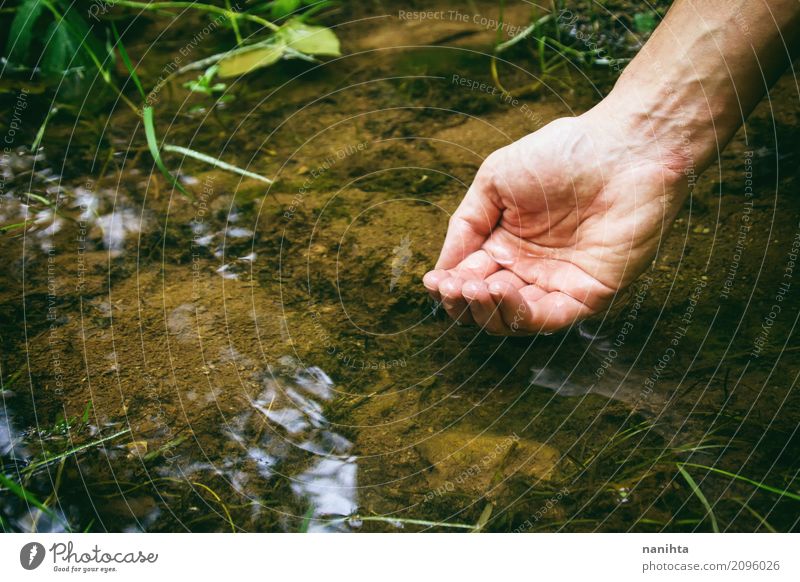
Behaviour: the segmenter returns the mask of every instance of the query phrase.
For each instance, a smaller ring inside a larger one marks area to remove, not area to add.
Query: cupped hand
[[[600,106],[578,117],[560,119],[490,155],[481,166],[468,192],[450,220],[445,241],[435,269],[424,275],[424,286],[456,322],[477,324],[493,335],[523,335],[552,332],[571,325],[606,308],[614,297],[646,269],[655,255],[663,233],[673,220],[688,191],[682,156],[647,139],[647,130],[626,129]]]

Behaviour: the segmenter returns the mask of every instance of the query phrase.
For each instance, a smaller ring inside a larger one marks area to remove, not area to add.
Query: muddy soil
[[[698,185],[649,272],[605,314],[568,333],[547,337],[502,339],[452,325],[426,295],[420,279],[435,261],[451,214],[487,154],[559,117],[580,114],[595,103],[613,80],[609,73],[566,66],[555,81],[515,101],[459,86],[457,77],[491,85],[490,50],[496,31],[453,19],[404,20],[386,6],[379,17],[339,25],[345,58],[322,66],[290,61],[234,82],[232,105],[193,113],[196,100],[177,85],[165,89],[156,111],[165,141],[190,146],[276,180],[269,186],[173,156],[167,159],[195,200],[180,195],[151,165],[139,120],[120,108],[105,122],[82,118],[74,125],[54,123],[37,158],[21,150],[13,155],[13,191],[3,201],[3,225],[26,211],[17,201],[22,190],[38,189],[60,203],[58,214],[42,209],[33,227],[3,235],[0,244],[5,276],[0,284],[3,396],[11,430],[4,446],[4,471],[64,444],[44,428],[90,409],[88,426],[65,439],[73,446],[125,430],[123,435],[48,467],[29,485],[46,497],[58,478],[58,511],[77,527],[114,531],[320,531],[440,529],[439,522],[476,524],[490,506],[487,530],[610,531],[707,530],[704,511],[676,470],[676,462],[711,466],[796,492],[799,401],[796,388],[798,290],[792,282],[777,317],[770,317],[798,227],[797,86],[789,76],[782,79]],[[695,469],[725,528],[753,532],[762,514],[776,530],[797,528],[797,504],[731,478]],[[521,54],[500,69],[509,85],[522,86],[538,75]],[[10,504],[5,520],[13,528],[33,527],[26,508]],[[506,10],[507,22],[519,27],[529,22],[530,8],[522,2]],[[168,60],[175,43],[167,37],[150,63]],[[676,333],[681,339],[667,366],[658,366]],[[493,4],[477,3],[479,13],[496,16]],[[753,183],[752,208],[744,194],[747,179]],[[40,518],[39,529],[59,525]],[[753,226],[741,238],[743,219]]]

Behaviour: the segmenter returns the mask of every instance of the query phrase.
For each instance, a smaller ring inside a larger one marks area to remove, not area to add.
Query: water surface
[[[453,84],[453,74],[489,82],[488,32],[461,35],[454,22],[408,23],[389,17],[340,27],[347,57],[320,67],[290,61],[233,83],[234,102],[213,109],[176,86],[159,93],[156,111],[163,138],[226,160],[276,180],[272,187],[172,155],[165,158],[194,200],[171,188],[153,167],[137,116],[98,97],[110,120],[88,107],[77,116],[54,116],[42,149],[32,155],[21,141],[3,161],[2,225],[32,221],[0,238],[3,404],[0,419],[1,470],[49,502],[50,515],[3,491],[2,522],[6,530],[181,531],[405,531],[480,528],[491,531],[710,531],[711,521],[678,467],[688,471],[713,505],[720,530],[796,530],[799,503],[752,484],[798,493],[797,325],[800,302],[794,271],[785,278],[800,244],[797,186],[797,87],[788,76],[699,183],[652,267],[609,313],[553,337],[503,339],[454,325],[430,301],[420,282],[438,253],[448,220],[485,155],[560,116],[581,113],[608,88],[607,73],[564,68],[560,79],[516,104]],[[167,42],[151,47],[141,75],[156,71],[179,47]],[[41,103],[26,112],[27,127],[38,125]],[[527,72],[507,70],[509,82],[524,82]],[[128,49],[140,55],[145,41]],[[63,458],[58,454],[92,444]]]

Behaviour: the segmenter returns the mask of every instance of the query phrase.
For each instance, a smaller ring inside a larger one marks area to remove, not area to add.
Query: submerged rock
[[[497,485],[513,477],[524,477],[532,482],[552,480],[556,477],[560,453],[554,448],[546,444],[522,438],[515,434],[504,436],[485,433],[478,435],[455,431],[450,431],[432,437],[415,446],[421,456],[431,464],[431,470],[428,476],[429,492],[425,495],[426,501],[453,491],[475,497],[484,495],[492,496]]]

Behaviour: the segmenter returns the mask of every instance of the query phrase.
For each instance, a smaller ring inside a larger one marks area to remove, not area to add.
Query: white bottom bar
[[[259,580],[315,580],[352,582],[412,579],[416,580],[499,581],[530,580],[701,580],[800,580],[797,534],[479,534],[367,534],[345,535],[307,534],[42,534],[7,534],[0,537],[0,565],[3,580],[102,579],[121,581],[163,580],[188,575],[201,580],[223,577],[233,582],[236,576],[257,576]],[[32,541],[42,545],[32,549]]]

